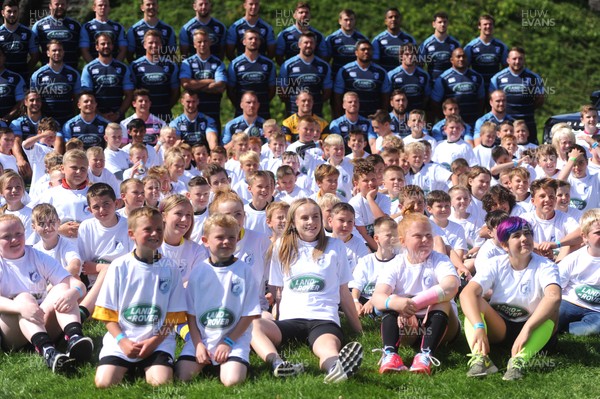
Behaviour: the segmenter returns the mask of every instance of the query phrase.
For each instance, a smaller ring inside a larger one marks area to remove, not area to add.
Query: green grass
[[[0,354],[0,398],[59,398],[63,397],[96,398],[165,398],[174,399],[194,397],[215,398],[383,398],[387,399],[454,398],[600,398],[600,390],[597,385],[597,377],[600,370],[599,337],[579,338],[564,335],[560,337],[558,353],[536,358],[534,369],[528,372],[522,381],[506,382],[501,379],[508,357],[508,352],[494,352],[492,358],[502,371],[485,379],[466,379],[468,347],[463,335],[451,346],[441,349],[437,355],[442,364],[436,369],[431,377],[406,373],[387,375],[378,374],[379,353],[371,353],[372,348],[380,348],[379,325],[370,320],[364,321],[365,333],[362,337],[350,336],[363,344],[365,350],[363,365],[357,375],[345,383],[337,385],[326,385],[322,383],[324,374],[319,371],[316,357],[310,353],[306,346],[300,345],[284,347],[282,353],[291,361],[305,363],[306,373],[296,378],[281,380],[272,377],[270,369],[255,356],[251,357],[251,372],[247,382],[238,387],[224,388],[215,375],[201,375],[191,383],[179,383],[157,388],[150,387],[140,378],[129,380],[119,386],[103,391],[95,389],[93,383],[96,365],[86,365],[74,376],[53,375],[44,365],[41,357],[31,353]],[[104,331],[104,325],[96,322],[86,323],[86,331],[95,341],[97,354]],[[405,347],[400,353],[409,365],[415,351]]]

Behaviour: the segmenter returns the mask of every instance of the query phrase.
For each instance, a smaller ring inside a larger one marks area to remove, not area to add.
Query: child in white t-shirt
[[[248,177],[248,190],[251,195],[251,201],[245,204],[244,208],[246,215],[245,227],[252,230],[266,234],[269,234],[269,228],[266,223],[266,209],[269,203],[273,201],[273,195],[275,182],[271,171],[253,171]]]
[[[123,181],[120,185],[120,189],[121,197],[119,202],[123,202],[124,206],[116,211],[122,217],[126,218],[131,211],[144,205],[145,197],[144,185],[142,181],[134,178],[130,178]]]
[[[428,194],[426,198],[427,208],[427,212],[430,216],[430,218],[437,226],[441,228],[445,235],[449,245],[456,253],[461,261],[468,250],[464,229],[458,224],[449,220],[451,212],[451,198],[446,192],[439,190],[434,190]]]
[[[381,324],[381,331],[384,348],[379,373],[404,371],[406,367],[397,352],[400,344],[409,345],[422,336],[420,351],[413,360],[410,372],[431,374],[431,364],[440,365],[432,356],[442,342],[448,342],[455,339],[460,330],[456,306],[453,301],[459,286],[459,278],[455,268],[448,257],[433,251],[433,237],[430,220],[420,213],[412,213],[405,216],[400,222],[398,228],[400,243],[405,249],[398,259],[380,272],[372,299],[374,306],[380,311],[384,313]]]
[[[448,190],[452,184],[452,172],[434,163],[425,163],[425,146],[419,142],[414,142],[407,145],[405,149],[410,167],[409,173],[405,176],[406,180],[406,184],[413,184],[422,188],[426,195],[431,191],[436,190]]]
[[[381,314],[377,309],[375,309],[371,300],[374,292],[378,277],[383,269],[393,263],[390,263],[396,256],[398,240],[398,225],[394,220],[385,216],[375,220],[374,227],[375,232],[374,239],[378,246],[377,251],[373,253],[361,257],[353,271],[353,278],[348,287],[351,289],[354,303],[359,316]]]
[[[276,321],[263,318],[255,321],[253,327],[253,348],[260,357],[271,364],[275,376],[295,375],[302,371],[302,364],[294,365],[283,361],[275,348],[295,338],[304,343],[307,339],[313,351],[320,359],[320,366],[327,374],[325,382],[333,383],[344,381],[356,372],[362,361],[362,346],[355,341],[342,348],[343,335],[340,325],[338,310],[340,305],[352,328],[358,332],[363,331],[348,288],[351,276],[346,258],[338,255],[346,250],[340,240],[326,236],[323,227],[321,212],[317,204],[312,199],[303,199],[292,202],[283,236],[274,246],[269,275],[269,284],[275,287],[279,316]]]
[[[123,180],[123,172],[130,167],[129,160],[129,154],[121,149],[120,147],[122,140],[122,131],[119,124],[114,122],[108,124],[105,130],[104,140],[106,141],[106,148],[104,149],[105,161],[105,168],[112,173],[113,173],[118,180]]]
[[[206,364],[220,365],[220,378],[225,387],[241,383],[246,379],[249,362],[252,320],[260,317],[261,311],[258,299],[259,286],[254,281],[253,272],[244,262],[233,255],[240,230],[239,222],[231,216],[218,214],[209,217],[205,223],[202,241],[209,251],[209,258],[204,262],[200,263],[192,273],[186,289],[186,296],[188,308],[187,317],[190,330],[191,341],[186,343],[176,364],[176,377],[184,381],[188,381],[200,372]]]
[[[83,263],[76,243],[58,235],[59,219],[55,209],[51,204],[39,204],[32,210],[31,220],[33,228],[40,239],[33,247],[38,250],[58,260],[63,268],[67,270],[72,276],[77,277],[81,274],[82,264]]]
[[[297,175],[291,166],[287,165],[282,165],[277,169],[276,178],[277,191],[275,197],[277,201],[284,201],[290,203],[297,199],[308,197],[310,194],[297,184]]]
[[[25,227],[25,231],[27,243],[34,243],[37,241],[35,237],[31,222],[32,209],[23,205],[23,198],[25,194],[25,184],[22,177],[16,171],[10,170],[6,170],[0,177],[0,194],[6,203],[0,207],[0,213],[5,214],[13,214],[21,219]]]
[[[3,325],[2,336],[4,348],[18,349],[30,342],[44,359],[48,367],[54,372],[64,371],[71,365],[73,360],[81,362],[90,360],[93,349],[93,343],[91,339],[83,336],[77,302],[85,293],[85,286],[78,280],[72,276],[53,258],[25,245],[24,229],[21,220],[13,215],[0,215],[0,268],[2,275],[0,282],[0,311]],[[67,338],[67,355],[60,352],[54,347],[54,342],[62,333]],[[46,322],[50,316],[55,323]]]
[[[253,151],[248,151],[238,157],[241,173],[236,181],[232,181],[232,190],[236,192],[245,202],[251,201],[252,195],[248,189],[249,185],[248,179],[251,173],[259,170],[260,164],[260,158],[259,154]]]
[[[581,220],[581,232],[586,246],[565,257],[559,264],[559,272],[562,290],[562,300],[560,305],[558,331],[570,333],[576,335],[596,335],[600,333],[600,308],[599,304],[600,292],[600,243],[596,237],[600,229],[600,209],[593,209],[585,212]]]
[[[38,124],[38,131],[37,135],[32,136],[22,142],[22,147],[26,155],[32,170],[31,185],[33,187],[37,184],[46,172],[46,167],[44,161],[45,155],[53,151],[56,137],[56,133],[60,130],[60,125],[52,118],[47,117],[40,120]]]
[[[135,242],[135,250],[112,261],[106,276],[107,284],[104,284],[99,296],[93,317],[105,323],[107,329],[100,355],[99,365],[96,371],[95,384],[97,388],[106,388],[121,382],[128,370],[138,368],[143,369],[147,382],[154,386],[162,385],[171,382],[173,378],[172,366],[176,343],[171,330],[174,325],[185,322],[187,309],[180,271],[170,259],[162,257],[157,251],[162,243],[163,233],[162,215],[157,209],[146,207],[133,210],[128,219],[128,233]]]
[[[192,204],[194,215],[194,223],[192,231],[189,238],[193,241],[199,243],[202,235],[202,227],[204,222],[208,216],[208,207],[210,195],[210,186],[205,178],[201,176],[194,176],[188,183],[188,192],[185,194]]]
[[[432,161],[439,164],[449,170],[451,162],[458,158],[463,158],[471,165],[476,165],[477,161],[471,145],[464,141],[461,137],[464,130],[464,125],[462,120],[459,116],[453,115],[449,115],[446,119],[446,123],[444,129],[448,139],[438,143],[433,153]]]
[[[285,150],[286,146],[286,142],[285,135],[280,132],[276,132],[271,135],[268,144],[268,155],[264,157],[261,161],[260,166],[262,170],[268,170],[276,173],[277,170],[282,163],[282,159],[281,158]]]
[[[88,174],[88,178],[91,184],[101,182],[109,184],[113,189],[118,198],[120,195],[120,181],[116,178],[114,174],[105,168],[105,159],[104,150],[100,147],[91,147],[87,149],[86,154],[88,158],[89,165]]]
[[[361,258],[370,254],[368,247],[366,246],[362,237],[353,234],[354,228],[355,212],[353,207],[347,203],[340,202],[334,205],[329,212],[328,223],[332,232],[331,236],[339,239],[343,241],[346,247],[346,254],[351,272],[354,270]],[[377,241],[374,235],[374,240]]]

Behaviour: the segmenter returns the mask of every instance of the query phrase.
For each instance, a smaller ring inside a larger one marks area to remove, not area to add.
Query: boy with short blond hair
[[[323,152],[328,155],[328,159],[326,163],[335,167],[339,172],[337,192],[341,197],[347,199],[351,197],[352,189],[352,176],[354,167],[351,161],[345,158],[345,147],[343,137],[337,134],[330,134],[325,139],[323,143]]]
[[[471,165],[476,165],[477,161],[471,145],[461,138],[465,128],[463,121],[460,116],[454,115],[450,115],[446,117],[444,129],[447,139],[438,143],[432,157],[432,161],[437,163],[443,166],[449,170],[449,165],[454,159],[463,158]]]
[[[536,151],[537,165],[535,168],[536,178],[541,178],[545,177],[556,178],[558,175],[559,171],[556,166],[557,165],[558,153],[556,149],[553,145],[549,144],[543,144],[538,147]]]
[[[496,125],[492,122],[487,121],[483,123],[480,128],[480,144],[475,147],[474,150],[475,155],[478,161],[478,165],[491,169],[495,163],[492,157],[492,151],[497,137],[496,132]]]
[[[263,158],[261,162],[261,169],[276,172],[278,167],[282,165],[282,154],[284,153],[286,146],[286,142],[285,135],[280,132],[274,132],[270,137],[267,146],[268,151],[265,157],[261,151],[261,157]]]
[[[104,149],[105,161],[105,165],[106,169],[113,173],[118,180],[123,180],[123,172],[130,167],[129,160],[129,154],[120,148],[122,141],[122,131],[120,125],[117,123],[113,122],[108,124],[105,130],[104,139],[106,143],[106,148]]]
[[[518,204],[520,205],[529,212],[534,210],[534,207],[530,200],[530,194],[529,190],[530,184],[530,172],[526,168],[522,167],[516,167],[509,171],[508,176],[510,183],[510,190],[515,196]]]
[[[409,114],[407,124],[411,130],[411,134],[403,138],[403,141],[405,145],[415,142],[428,141],[431,145],[432,149],[435,149],[437,142],[433,137],[425,133],[426,117],[425,111],[417,109],[413,109]]]
[[[380,153],[381,156],[384,161],[386,168],[387,166],[396,165],[396,166],[400,165],[400,151],[395,147],[384,147],[384,148]]]
[[[316,200],[316,202],[320,209],[323,216],[323,227],[327,236],[332,236],[332,231],[331,227],[329,223],[329,218],[331,211],[336,204],[341,203],[341,200],[335,194],[327,193],[322,196]]]
[[[139,143],[135,143],[130,146],[129,151],[129,156],[131,167],[127,169],[123,172],[123,179],[134,178],[143,179],[146,175],[149,169],[148,162],[148,150],[146,145]]]
[[[427,211],[432,221],[443,231],[450,246],[457,254],[461,261],[468,250],[464,229],[459,224],[449,220],[451,213],[451,198],[449,194],[444,191],[438,190],[433,190],[426,197]]]
[[[248,151],[240,155],[238,159],[240,167],[241,175],[238,175],[238,180],[232,182],[232,190],[236,192],[246,202],[251,201],[251,195],[248,189],[248,179],[251,173],[252,173],[260,169],[260,155],[254,151]]]
[[[372,126],[373,130],[377,135],[374,148],[370,148],[373,154],[379,154],[383,148],[383,142],[384,138],[390,136],[394,134],[391,129],[392,120],[388,112],[384,110],[380,109],[373,114],[368,116]]]
[[[345,156],[350,160],[365,158],[370,155],[365,149],[367,142],[365,137],[365,133],[359,128],[355,128],[350,130],[348,137],[348,146],[351,151],[351,153]]]
[[[391,203],[390,214],[392,218],[399,216],[400,209],[399,196],[400,190],[405,184],[405,176],[401,167],[396,165],[388,165],[384,170],[384,178],[383,183],[385,192],[390,199]]]

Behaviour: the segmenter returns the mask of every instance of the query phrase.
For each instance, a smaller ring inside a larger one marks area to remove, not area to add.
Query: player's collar
[[[72,188],[67,182],[65,178],[63,178],[61,184],[63,188],[71,190],[81,190],[87,187],[88,185],[88,181],[87,179],[79,186]]]
[[[226,267],[231,265],[237,261],[237,258],[236,258],[232,255],[229,260],[224,261],[220,262],[213,262],[209,256],[208,260],[211,265],[215,267]]]

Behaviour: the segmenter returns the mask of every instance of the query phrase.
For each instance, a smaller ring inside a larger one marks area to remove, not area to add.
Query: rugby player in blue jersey
[[[406,44],[411,44],[416,45],[415,38],[401,30],[402,20],[402,16],[400,12],[396,7],[386,9],[384,21],[387,29],[376,36],[372,41],[373,47],[373,59],[388,72],[399,66],[399,56],[401,47]]]
[[[324,58],[327,54],[327,48],[324,35],[316,29],[310,25],[311,14],[310,13],[310,6],[308,2],[299,1],[296,6],[293,16],[295,23],[291,26],[281,31],[277,37],[276,42],[276,61],[280,66],[286,61],[299,54],[300,51],[299,44],[300,35],[309,32],[313,33],[316,41],[314,51],[319,58]]]
[[[160,33],[162,42],[164,47],[161,51],[163,55],[170,55],[175,54],[177,48],[175,31],[171,26],[165,23],[158,18],[158,10],[159,12],[158,0],[140,0],[140,8],[144,15],[142,19],[133,25],[127,32],[128,52],[128,59],[130,63],[135,59],[145,55],[144,41],[146,32],[150,30],[155,30]]]
[[[285,104],[288,117],[299,110],[296,105],[296,98],[301,91],[308,91],[313,97],[314,102],[313,107],[313,112],[322,117],[323,115],[323,104],[330,98],[333,85],[331,77],[330,65],[315,55],[316,48],[317,44],[315,35],[311,32],[301,33],[298,43],[300,50],[299,54],[287,60],[282,66],[280,72],[280,77],[277,83],[279,90],[279,96]]]
[[[525,67],[525,49],[518,47],[514,47],[509,51],[507,61],[508,67],[494,75],[491,80],[489,90],[492,91],[499,89],[506,93],[506,112],[516,119],[525,119],[529,132],[529,143],[538,144],[537,135],[537,128],[535,120],[535,110],[543,106],[545,90],[543,81],[540,76]]]
[[[236,116],[240,115],[243,111],[239,107],[241,96],[248,91],[253,91],[256,95],[260,104],[259,115],[265,119],[270,119],[270,102],[275,94],[275,87],[276,79],[275,64],[268,58],[260,54],[261,36],[258,31],[251,29],[247,29],[244,34],[243,44],[245,49],[243,54],[233,60],[229,65],[227,81],[227,94],[232,103],[236,108]]]
[[[372,62],[373,56],[373,47],[370,42],[363,40],[359,40],[356,45],[355,55],[356,61],[347,64],[339,70],[334,82],[334,105],[331,113],[336,117],[342,116],[342,97],[345,92],[352,91],[357,93],[361,99],[360,114],[365,117],[376,112],[377,109],[382,109],[387,108],[389,101],[389,95],[391,91],[391,85],[386,71],[380,66]]]
[[[39,20],[33,25],[32,29],[35,39],[41,48],[41,60],[43,65],[49,61],[49,56],[43,51],[52,40],[56,40],[62,43],[64,51],[64,62],[74,69],[78,70],[79,54],[79,44],[81,27],[79,23],[73,19],[66,17],[67,7],[67,0],[50,0],[49,5],[50,15]]]
[[[113,57],[113,47],[114,48],[112,36],[104,32],[97,35],[95,40],[98,57],[83,68],[81,78],[81,85],[83,89],[91,91],[95,94],[98,105],[98,112],[105,118],[111,122],[117,122],[122,120],[132,101],[134,84],[133,83],[130,70],[127,65]]]
[[[125,34],[125,28],[119,23],[109,19],[110,5],[109,0],[94,0],[92,6],[96,17],[82,25],[79,45],[82,57],[88,63],[95,59],[98,55],[98,51],[96,48],[96,40],[99,35],[103,33],[109,35],[114,45],[112,51],[112,56],[123,63],[127,54],[127,40]]]
[[[356,58],[355,54],[356,42],[361,39],[368,40],[367,37],[355,29],[356,21],[356,15],[354,11],[350,9],[344,9],[340,12],[338,22],[341,28],[328,36],[325,40],[327,47],[327,55],[324,59],[329,62],[332,59],[332,77],[336,76],[339,69],[348,63],[352,62]]]
[[[462,48],[458,47],[452,53],[451,61],[452,67],[442,73],[435,81],[433,90],[431,96],[432,108],[441,116],[441,103],[448,98],[454,98],[459,104],[463,120],[472,127],[477,119],[483,114],[483,102],[485,95],[484,84],[482,76],[476,72],[468,68],[468,61]]]
[[[243,6],[246,14],[241,18],[233,23],[229,28],[226,35],[226,51],[227,57],[231,60],[245,52],[245,46],[243,42],[246,30],[253,29],[258,32],[261,38],[259,53],[271,59],[275,56],[276,42],[272,26],[260,18],[260,0],[244,0]]]
[[[33,71],[40,57],[38,46],[34,39],[33,32],[27,27],[19,23],[19,0],[5,0],[2,4],[2,16],[4,19],[4,23],[0,28],[0,46],[7,55],[6,66],[9,70],[19,73],[26,82],[30,80],[30,75]]]
[[[460,42],[448,34],[447,31],[449,20],[448,14],[444,12],[439,12],[433,15],[432,27],[434,28],[434,34],[427,38],[419,47],[419,51],[421,62],[427,63],[427,70],[433,82],[442,73],[451,67],[451,62],[450,62],[452,51],[460,46]]]
[[[221,126],[220,111],[222,95],[226,88],[227,78],[224,63],[217,57],[211,53],[211,34],[207,27],[200,27],[193,32],[193,43],[196,53],[184,60],[181,64],[179,79],[184,90],[189,90],[197,93],[202,109],[203,113],[215,120],[217,131],[221,132]],[[205,0],[197,0],[201,2]]]
[[[225,50],[225,42],[226,28],[224,24],[211,16],[212,6],[211,0],[195,0],[192,7],[195,12],[195,17],[189,20],[181,29],[179,35],[180,47],[180,51],[183,56],[187,57],[193,54],[194,32],[199,29],[204,29],[208,32],[210,41],[210,53],[223,61]]]

